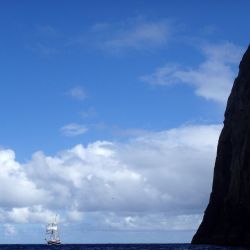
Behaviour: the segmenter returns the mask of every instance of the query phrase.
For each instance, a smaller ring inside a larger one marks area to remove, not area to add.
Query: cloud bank
[[[106,141],[97,141],[87,145],[86,147],[80,144],[70,149],[62,151],[53,156],[45,155],[42,151],[36,152],[28,162],[21,164],[15,160],[15,153],[9,149],[0,149],[0,200],[1,204],[0,215],[0,221],[5,224],[16,223],[44,223],[52,218],[56,213],[60,213],[60,221],[71,222],[77,221],[92,230],[150,230],[189,230],[197,227],[209,196],[218,136],[222,125],[213,125],[196,126],[186,126],[174,129],[146,134],[133,138],[126,142],[121,143]],[[7,225],[5,230],[11,229]]]

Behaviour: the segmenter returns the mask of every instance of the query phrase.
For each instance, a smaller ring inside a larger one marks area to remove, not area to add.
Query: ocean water
[[[228,247],[200,245],[199,246],[195,245],[187,244],[63,244],[59,246],[38,245],[34,245],[22,244],[19,245],[15,244],[11,244],[7,245],[0,245],[0,250],[60,250],[115,250],[213,250],[211,249],[220,250],[232,250],[247,249],[245,248],[238,248]]]

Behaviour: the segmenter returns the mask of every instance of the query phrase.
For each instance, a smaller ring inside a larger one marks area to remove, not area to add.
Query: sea
[[[215,246],[203,245],[181,244],[64,244],[57,246],[51,246],[43,244],[44,245],[34,244],[8,244],[4,245],[0,245],[0,250],[215,250],[244,250],[248,248],[230,247]]]

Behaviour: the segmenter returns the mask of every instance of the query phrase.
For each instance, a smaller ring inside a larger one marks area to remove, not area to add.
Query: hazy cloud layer
[[[12,150],[0,150],[0,188],[1,198],[0,220],[4,223],[12,223],[44,222],[52,218],[55,213],[59,213],[62,221],[75,221],[84,222],[84,227],[114,229],[120,230],[149,229],[177,230],[192,229],[197,226],[208,199],[211,188],[212,175],[218,137],[221,127],[220,125],[209,125],[205,126],[188,126],[160,132],[151,133],[134,138],[127,142],[121,143],[102,141],[97,141],[86,146],[80,144],[70,149],[62,151],[53,156],[47,156],[41,151],[34,153],[30,161],[25,164],[18,163]]]
[[[158,85],[169,85],[179,83],[187,84],[195,88],[196,95],[203,97],[206,99],[215,101],[221,103],[225,103],[231,90],[231,87],[237,72],[235,72],[234,67],[239,64],[243,52],[242,48],[231,43],[227,42],[222,44],[215,44],[203,46],[201,51],[205,58],[203,62],[195,68],[185,69],[175,64],[167,64],[159,68],[152,74],[140,77],[140,79],[151,84]]]

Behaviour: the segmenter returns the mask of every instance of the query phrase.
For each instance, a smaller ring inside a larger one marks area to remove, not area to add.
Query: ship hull
[[[51,240],[46,242],[48,243],[46,244],[51,245],[61,245],[61,241],[59,240],[53,240],[55,241]]]

